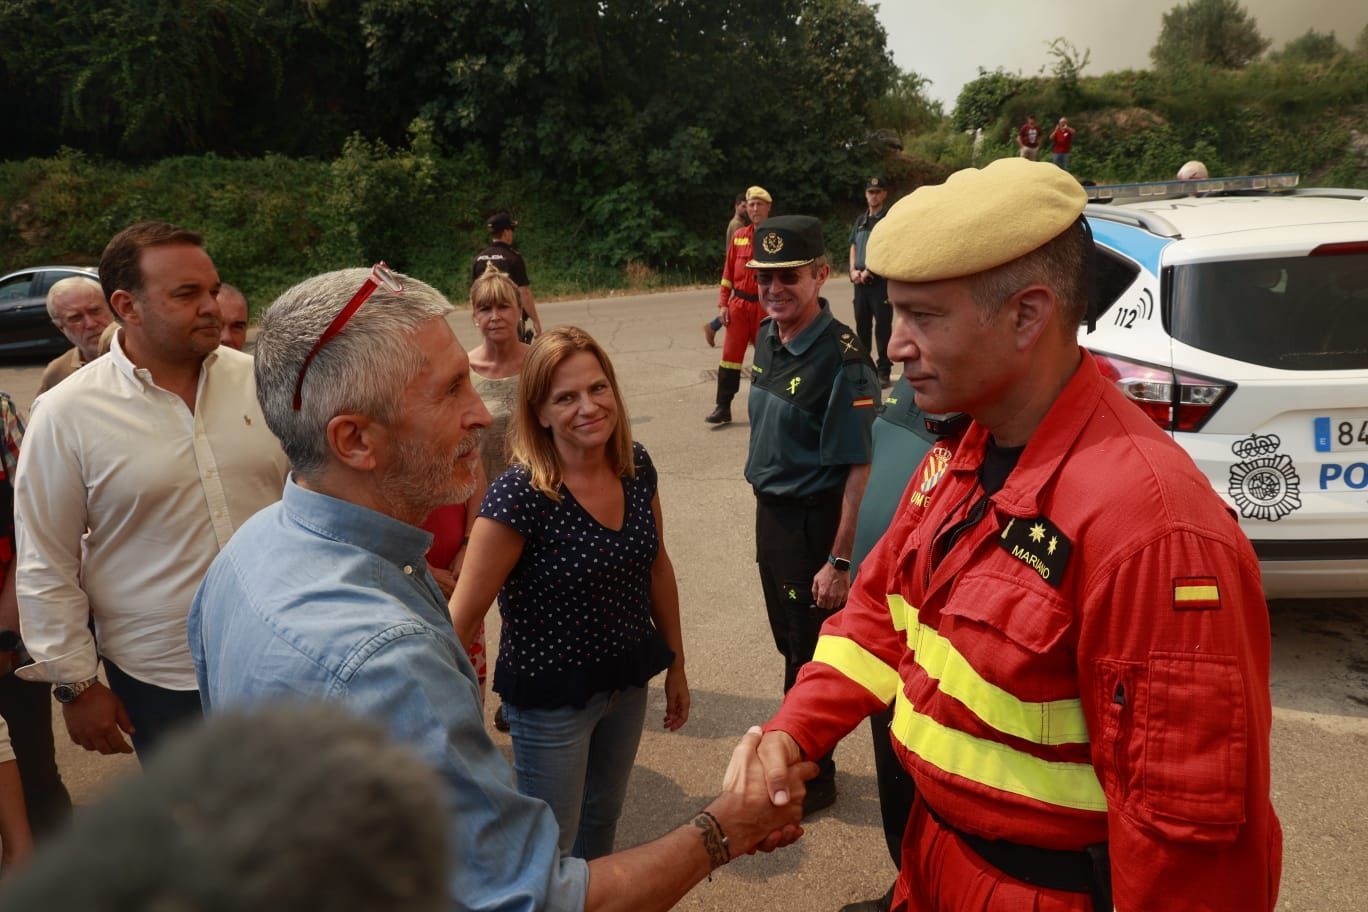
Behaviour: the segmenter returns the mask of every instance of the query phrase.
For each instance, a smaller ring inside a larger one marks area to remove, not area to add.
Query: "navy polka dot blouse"
[[[610,530],[591,516],[562,484],[560,504],[531,487],[529,471],[513,465],[490,485],[478,514],[506,525],[524,537],[524,551],[499,592],[499,605],[503,623],[493,688],[507,702],[520,708],[583,706],[594,693],[643,685],[671,663],[674,657],[650,618],[650,572],[660,546],[651,506],[657,487],[657,475],[644,446],[634,444],[635,478],[624,478],[625,508],[622,529]]]

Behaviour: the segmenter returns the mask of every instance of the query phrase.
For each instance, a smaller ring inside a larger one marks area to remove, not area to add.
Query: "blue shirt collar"
[[[819,312],[816,318],[794,338],[783,344],[793,355],[801,357],[824,332],[828,325],[834,318],[831,313],[828,302],[825,298],[819,298]],[[777,344],[779,338],[777,325],[774,338]]]
[[[429,532],[374,510],[299,486],[291,475],[285,483],[281,506],[290,520],[324,537],[368,550],[397,565],[426,567],[425,556],[434,538]]]

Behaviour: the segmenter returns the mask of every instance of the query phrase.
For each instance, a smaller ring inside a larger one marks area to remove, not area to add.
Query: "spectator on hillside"
[[[1036,120],[1036,116],[1032,114],[1027,116],[1027,121],[1018,129],[1016,137],[1020,157],[1033,161],[1037,159],[1040,140],[1042,131]]]
[[[246,341],[249,318],[249,305],[245,296],[237,287],[224,283],[220,289],[218,297],[222,321],[222,328],[220,336],[220,344],[239,351],[243,350]]]
[[[1065,171],[1070,170],[1069,165],[1072,144],[1076,131],[1069,124],[1067,118],[1061,117],[1051,135],[1053,163]]]
[[[196,233],[162,222],[142,222],[123,230],[108,243],[100,263],[101,283],[119,326],[109,353],[36,400],[20,459],[16,495],[19,610],[24,641],[35,663],[18,671],[27,680],[52,682],[73,742],[87,749],[104,753],[147,752],[170,727],[200,714],[200,702],[186,638],[186,619],[195,587],[233,531],[257,510],[279,498],[287,464],[254,399],[251,357],[220,345],[219,275]],[[96,676],[102,658],[109,688]]]
[[[45,392],[100,355],[99,342],[101,334],[113,319],[99,283],[91,277],[71,276],[55,282],[49,290],[46,299],[47,312],[51,320],[74,347],[49,363],[41,376],[38,394]]]

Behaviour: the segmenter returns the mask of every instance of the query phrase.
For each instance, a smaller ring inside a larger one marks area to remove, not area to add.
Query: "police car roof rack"
[[[1089,200],[1098,203],[1174,199],[1200,195],[1204,196],[1253,192],[1291,191],[1299,185],[1300,175],[1293,172],[1276,173],[1212,178],[1193,180],[1171,180],[1148,182],[1085,186]]]
[[[1091,218],[1106,220],[1140,228],[1158,236],[1174,239],[1182,238],[1181,232],[1172,222],[1154,213],[1142,210],[1115,209],[1105,205],[1090,204],[1085,207],[1085,215]]]
[[[1325,198],[1330,198],[1352,200],[1368,200],[1368,190],[1364,189],[1327,187],[1323,188],[1298,188],[1291,191],[1292,195]]]

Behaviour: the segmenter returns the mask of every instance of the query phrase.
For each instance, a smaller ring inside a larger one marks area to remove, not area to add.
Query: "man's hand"
[[[123,735],[133,733],[134,728],[120,699],[102,683],[97,681],[78,696],[74,702],[63,704],[62,709],[69,734],[73,742],[86,749],[104,754],[133,753],[133,748]]]
[[[756,749],[762,744],[760,727],[751,727],[737,745],[724,778],[724,792],[708,808],[718,819],[727,835],[733,857],[758,851],[769,852],[792,843],[802,836],[801,821],[805,782],[817,774],[816,764],[802,760],[797,745],[793,743],[793,763],[775,764],[772,776]]]
[[[666,673],[665,683],[666,707],[663,724],[665,729],[672,731],[679,730],[688,721],[691,702],[691,698],[685,671],[681,662],[670,666]]]
[[[848,571],[840,571],[827,562],[813,578],[812,593],[814,601],[820,609],[830,612],[843,607],[849,592],[850,584]]]
[[[719,320],[723,326],[728,326],[730,321],[730,315],[729,308],[725,306],[719,306]]]

